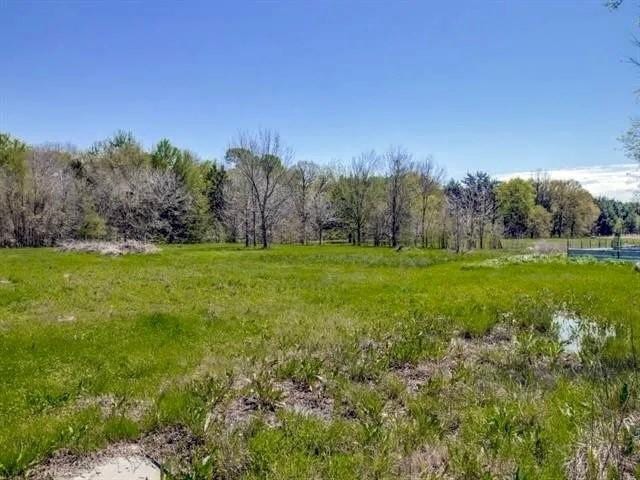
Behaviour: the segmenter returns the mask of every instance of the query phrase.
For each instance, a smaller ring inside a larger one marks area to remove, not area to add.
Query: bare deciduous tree
[[[353,158],[347,171],[341,175],[337,183],[336,194],[336,201],[342,217],[347,223],[352,231],[354,243],[360,245],[363,240],[363,234],[372,209],[371,198],[371,190],[375,169],[380,162],[379,156],[374,151],[370,151]]]
[[[513,232],[512,210],[518,208],[519,190],[509,193],[504,182],[498,189],[489,175],[479,172],[444,188],[440,185],[443,173],[429,158],[413,168],[410,154],[401,148],[392,148],[381,158],[373,151],[362,153],[343,168],[320,167],[311,162],[300,162],[289,168],[292,156],[275,132],[263,131],[255,135],[240,135],[225,155],[232,168],[227,171],[163,139],[149,154],[131,134],[120,132],[85,152],[58,146],[30,147],[6,134],[0,134],[0,245],[49,245],[66,238],[104,239],[115,238],[177,242],[226,239],[266,247],[271,241],[306,243],[312,234],[321,244],[328,229],[333,237],[359,244],[372,240],[376,246],[387,242],[396,247],[413,231],[413,243],[428,247],[430,238],[440,237],[440,247],[453,246],[457,251],[484,246],[490,232],[493,247],[505,231]],[[590,233],[598,210],[590,194],[574,183],[517,181],[530,194],[528,202],[534,206],[533,185],[540,186],[534,200],[553,217],[553,232],[557,235]],[[528,218],[529,207],[517,215],[519,230],[545,232],[548,215],[539,210],[535,219]],[[636,135],[628,139],[630,152],[636,152]],[[376,171],[382,159],[386,161],[386,174]],[[501,215],[496,212],[496,193],[500,197]]]
[[[453,239],[453,247],[457,253],[464,251],[471,246],[473,214],[473,201],[468,189],[462,183],[451,180],[445,188],[447,215],[451,223],[451,235]]]
[[[246,248],[250,245],[251,232],[250,228],[249,215],[251,204],[252,195],[247,180],[237,171],[233,169],[229,171],[229,177],[224,186],[224,194],[226,206],[224,213],[223,221],[227,230],[227,240],[235,243],[243,237]]]
[[[318,242],[321,245],[323,241],[323,234],[328,222],[332,219],[333,211],[329,197],[329,193],[333,180],[333,176],[330,169],[327,168],[319,170],[312,190],[311,201],[311,215]]]
[[[69,164],[69,156],[63,149],[53,146],[20,150],[20,155],[10,166],[8,161],[0,171],[0,211],[2,215],[0,225],[3,229],[3,243],[19,246],[30,246],[51,245],[57,240],[69,235],[78,225],[78,212],[75,186]]]
[[[263,249],[269,246],[269,232],[278,220],[281,208],[287,199],[286,193],[282,190],[290,182],[290,176],[287,167],[293,156],[291,151],[283,145],[278,134],[269,130],[262,130],[256,135],[241,134],[231,147],[227,150],[226,158],[244,177],[248,182],[260,219],[261,241]]]
[[[387,207],[389,222],[389,235],[392,248],[398,246],[400,233],[409,216],[409,202],[410,198],[407,178],[412,168],[411,159],[411,155],[404,149],[400,147],[392,147],[385,155],[388,171],[388,194]]]
[[[421,245],[426,248],[428,245],[427,230],[428,232],[427,217],[427,212],[430,200],[440,188],[440,185],[444,177],[444,171],[435,164],[432,157],[428,156],[418,164],[417,169],[419,183],[420,209],[420,233]]]
[[[496,218],[497,204],[495,193],[496,184],[486,172],[478,172],[474,174],[468,173],[463,180],[463,184],[468,205],[466,206],[471,210],[470,239],[474,247],[484,248],[484,244],[487,228],[492,225]]]
[[[292,188],[294,206],[300,222],[300,236],[299,240],[301,244],[307,244],[308,227],[310,215],[310,203],[313,190],[319,174],[319,169],[317,165],[312,162],[306,161],[300,161],[293,166],[292,171],[292,180],[291,184]]]
[[[146,168],[132,168],[127,175],[119,177],[110,187],[106,193],[108,198],[107,202],[99,206],[98,210],[116,230],[118,236],[128,239],[166,240],[171,243],[188,239],[188,228],[192,199],[189,194],[173,172]]]

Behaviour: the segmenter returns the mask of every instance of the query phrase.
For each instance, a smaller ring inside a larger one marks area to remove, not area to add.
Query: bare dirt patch
[[[316,386],[309,386],[288,380],[283,382],[278,383],[277,387],[284,393],[283,408],[304,415],[316,417],[327,421],[332,418],[334,402],[326,393],[324,384],[321,383]]]
[[[454,365],[445,358],[438,360],[421,362],[415,365],[406,364],[396,369],[394,373],[405,385],[410,392],[415,393],[431,379],[439,375],[445,375],[450,376],[450,372]]]
[[[451,379],[454,371],[461,366],[473,366],[483,363],[490,362],[496,357],[514,347],[516,340],[510,330],[505,327],[498,326],[482,337],[457,336],[451,340],[445,354],[440,359],[427,360],[414,364],[405,364],[395,369],[393,373],[403,382],[409,392],[415,393],[432,379],[437,377]]]
[[[477,337],[466,335],[453,338],[450,343],[447,355],[459,361],[475,363],[485,361],[490,358],[493,353],[499,353],[510,350],[516,343],[516,339],[512,330],[506,326],[498,325],[493,328],[485,335]]]
[[[327,395],[324,384],[320,383],[314,386],[309,386],[289,380],[273,383],[273,388],[281,394],[281,399],[270,407],[266,407],[257,395],[253,393],[238,396],[227,403],[225,407],[214,412],[213,416],[227,428],[232,430],[246,425],[256,418],[261,417],[270,425],[277,426],[276,412],[280,410],[289,411],[329,421],[333,414],[334,400]],[[238,380],[236,384],[244,385],[246,383]]]
[[[151,432],[140,439],[139,443],[146,455],[163,466],[164,469],[173,472],[181,472],[188,468],[195,452],[202,445],[202,440],[193,434],[187,427],[177,425],[163,428]]]
[[[64,241],[58,245],[58,250],[64,252],[76,252],[97,253],[103,255],[117,256],[129,254],[150,254],[159,252],[161,250],[153,244],[134,240],[129,240],[121,242],[85,241]]]
[[[240,396],[227,404],[225,408],[216,412],[214,416],[217,420],[222,422],[226,428],[233,430],[245,426],[255,419],[259,417],[260,413],[260,405],[256,398],[252,396]]]

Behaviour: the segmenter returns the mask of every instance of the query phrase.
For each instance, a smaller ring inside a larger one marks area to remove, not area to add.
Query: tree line
[[[119,132],[85,150],[54,144],[31,146],[6,133],[0,133],[0,246],[48,246],[64,239],[135,239],[168,243],[219,241],[266,247],[272,243],[321,243],[330,241],[393,246],[406,245],[463,250],[500,246],[503,237],[579,236],[592,234],[639,233],[639,204],[592,197],[578,182],[553,180],[543,173],[530,180],[517,178],[501,182],[484,172],[468,173],[463,179],[446,181],[444,170],[430,157],[418,159],[402,147],[393,147],[381,154],[368,150],[346,162],[324,165],[298,159],[275,131],[264,130],[254,134],[240,134],[231,142],[222,162],[203,160],[189,150],[176,147],[165,138],[147,152],[130,132]]]

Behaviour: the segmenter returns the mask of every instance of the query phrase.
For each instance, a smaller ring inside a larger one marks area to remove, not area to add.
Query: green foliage
[[[176,147],[172,145],[168,139],[164,138],[159,142],[151,152],[151,164],[153,168],[165,170],[168,169],[173,169],[182,156],[182,152]]]
[[[598,207],[595,203],[590,193],[586,190],[575,180],[569,180],[567,181],[552,181],[550,185],[550,191],[552,220],[553,224],[552,230],[552,234],[556,236],[582,236],[590,233],[594,224],[598,218],[600,211]]]
[[[178,423],[189,426],[193,432],[202,433],[205,428],[207,416],[212,409],[221,403],[231,388],[231,379],[227,374],[217,376],[209,376],[199,379],[195,379],[182,385],[176,386],[160,393],[153,409],[154,422],[162,425]]]
[[[82,224],[79,229],[78,234],[81,238],[88,239],[97,240],[106,238],[108,231],[106,222],[103,217],[98,214],[93,206],[89,205],[85,210]]]
[[[103,433],[107,441],[112,442],[135,439],[140,433],[139,426],[133,421],[123,416],[114,416],[107,419],[103,428]]]
[[[552,221],[552,214],[540,205],[535,205],[530,212],[528,220],[528,233],[533,238],[544,238],[548,237],[551,231]]]
[[[439,345],[438,337],[446,332],[446,328],[442,323],[441,319],[426,317],[419,312],[414,312],[406,319],[399,319],[398,323],[392,336],[393,339],[392,344],[388,350],[389,363],[393,366],[400,366],[407,363],[413,364],[436,353]]]
[[[624,234],[634,234],[640,232],[640,207],[637,203],[629,202],[623,202],[603,197],[596,198],[596,203],[600,210],[600,214],[596,222],[595,230],[597,234],[607,236],[617,233]]]
[[[227,173],[223,167],[214,162],[205,162],[202,166],[204,181],[205,185],[204,192],[208,202],[210,214],[215,222],[222,223],[224,219],[226,204],[224,189],[227,178]]]
[[[315,355],[311,352],[296,352],[298,353],[288,358],[277,367],[277,376],[283,379],[289,379],[307,388],[311,387],[321,379],[324,366],[324,360]]]
[[[13,137],[9,134],[0,132],[0,168],[4,168],[20,177],[25,175],[26,169],[25,159],[28,149],[27,145],[18,139]]]
[[[257,373],[254,374],[249,385],[249,393],[254,396],[258,404],[259,409],[267,411],[274,411],[283,398],[283,392],[274,385],[273,379],[268,371],[264,369],[260,369]]]
[[[91,157],[104,163],[114,170],[122,170],[132,166],[135,167],[142,167],[150,164],[150,158],[149,154],[145,152],[141,144],[130,131],[118,130],[113,136],[101,141],[95,143],[91,148],[89,152]]]
[[[535,197],[535,193],[530,182],[519,178],[515,178],[503,183],[497,187],[497,198],[504,225],[506,236],[519,237],[526,235],[530,222],[530,216],[534,207]]]

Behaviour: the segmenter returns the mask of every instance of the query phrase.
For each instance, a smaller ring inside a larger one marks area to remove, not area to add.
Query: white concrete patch
[[[161,480],[161,471],[159,467],[146,457],[138,455],[123,456],[107,457],[102,459],[95,465],[73,473],[55,477],[55,480]]]

